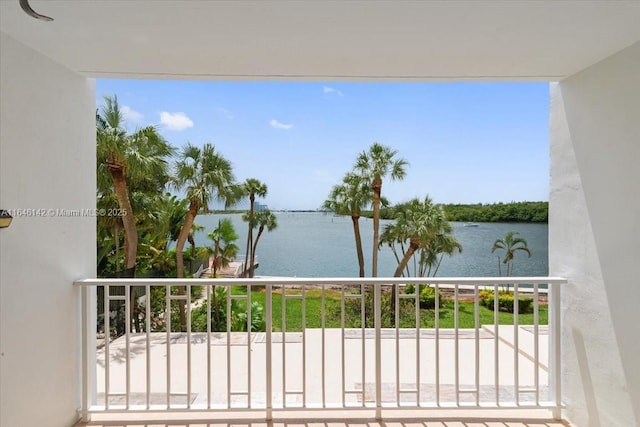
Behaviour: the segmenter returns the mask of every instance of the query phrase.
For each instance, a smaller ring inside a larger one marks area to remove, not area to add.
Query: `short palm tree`
[[[343,178],[343,182],[333,187],[328,199],[324,202],[323,207],[339,215],[349,215],[352,221],[354,233],[356,250],[359,268],[359,277],[365,277],[365,271],[364,260],[359,222],[362,210],[371,205],[373,198],[373,193],[369,182],[365,180],[359,175],[353,173],[349,173]]]
[[[230,219],[226,218],[218,221],[218,226],[206,236],[214,242],[212,255],[213,257],[213,277],[217,277],[218,271],[223,267],[227,266],[230,260],[231,260],[236,256],[239,249],[238,245],[234,242],[239,238]]]
[[[407,203],[404,209],[400,210],[397,220],[396,225],[398,229],[397,234],[404,240],[409,242],[408,247],[403,257],[395,270],[394,277],[400,277],[405,269],[409,260],[419,249],[429,249],[439,235],[446,234],[451,231],[451,226],[447,221],[441,206],[433,204],[432,200],[427,196],[424,200],[414,199]]]
[[[427,248],[423,248],[420,252],[419,267],[419,277],[431,276],[434,277],[436,276],[445,254],[446,255],[452,256],[457,252],[462,252],[462,246],[452,234],[449,234],[452,230],[448,223],[447,226],[443,231],[443,232],[435,236],[431,243]]]
[[[386,224],[380,236],[379,248],[386,244],[391,250],[398,265],[400,263],[406,252],[404,236],[400,234],[402,232],[395,222]],[[410,275],[407,267],[407,276]]]
[[[254,211],[255,201],[256,197],[264,198],[267,194],[267,185],[254,178],[248,178],[241,186],[244,193],[249,196],[250,206],[247,218],[248,226],[247,243],[245,255],[245,260],[243,272],[243,276],[246,276],[253,267],[253,259],[250,260],[250,257],[253,252],[252,245],[253,245]]]
[[[503,239],[497,239],[494,243],[492,249],[492,253],[498,250],[505,250],[505,255],[502,262],[506,265],[506,276],[509,277],[513,274],[513,262],[515,254],[518,251],[525,252],[530,258],[532,253],[528,246],[527,241],[522,237],[518,237],[519,233],[514,231],[509,231]],[[498,265],[499,271],[499,275],[502,276],[502,274],[499,261]]]
[[[402,180],[406,174],[407,161],[395,158],[397,151],[392,149],[377,142],[375,142],[367,151],[363,151],[357,158],[354,168],[370,185],[373,192],[373,245],[372,268],[372,277],[377,277],[378,252],[379,240],[379,229],[381,196],[383,180],[388,177],[394,180]]]

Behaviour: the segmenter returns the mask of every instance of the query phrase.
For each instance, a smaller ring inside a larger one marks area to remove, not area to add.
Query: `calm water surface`
[[[358,269],[352,223],[350,217],[338,217],[331,214],[276,212],[279,227],[271,232],[264,232],[258,245],[257,254],[260,264],[257,274],[265,276],[332,277],[358,277]],[[498,254],[503,255],[503,251],[491,252],[492,243],[510,231],[518,231],[527,241],[533,255],[529,259],[525,253],[519,252],[515,255],[514,276],[548,276],[548,225],[542,224],[481,223],[476,227],[465,227],[463,223],[453,223],[454,234],[463,247],[462,253],[444,259],[438,273],[440,277],[498,276]],[[244,255],[247,231],[247,226],[241,219],[241,214],[197,216],[196,223],[205,226],[205,231],[196,233],[196,244],[201,245],[212,244],[206,235],[214,229],[221,218],[231,219],[240,237],[237,243],[241,248],[240,254]],[[360,223],[365,261],[366,276],[370,276],[371,270],[372,236],[372,220],[362,218]],[[378,276],[393,276],[397,263],[390,249],[385,247],[379,252]],[[382,220],[381,230],[389,221]]]

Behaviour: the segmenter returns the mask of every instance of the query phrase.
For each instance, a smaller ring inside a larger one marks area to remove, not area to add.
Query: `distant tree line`
[[[470,205],[460,204],[453,204],[443,205],[447,218],[451,221],[474,222],[521,222],[544,223],[548,222],[548,202],[526,202],[497,203],[493,204],[474,204]]]
[[[526,202],[497,203],[493,204],[449,204],[441,205],[449,221],[470,222],[512,222],[535,223],[548,223],[548,202]],[[387,206],[380,209],[380,217],[383,219],[396,219],[398,215],[396,206]],[[362,217],[372,218],[372,211],[362,211]]]
[[[548,222],[549,216],[549,202],[513,202],[509,203],[497,203],[485,204],[479,203],[470,205],[458,204],[441,205],[449,221],[472,222],[527,222],[544,223]],[[385,219],[395,219],[399,216],[396,206],[385,206],[380,209],[380,218]],[[362,216],[368,218],[373,216],[371,211],[363,211]]]

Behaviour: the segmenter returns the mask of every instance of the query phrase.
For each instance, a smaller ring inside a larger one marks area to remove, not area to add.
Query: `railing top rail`
[[[106,278],[102,279],[90,278],[74,281],[74,285],[81,286],[101,286],[105,285],[122,286],[144,286],[148,285],[155,286],[163,285],[180,286],[190,285],[194,286],[221,285],[241,285],[250,283],[252,285],[331,285],[372,285],[414,284],[447,285],[520,285],[545,284],[561,285],[567,283],[567,279],[560,277],[550,277],[541,276],[537,277],[455,277],[395,278],[389,277],[367,278],[332,278],[272,277],[240,278],[202,278],[198,279],[190,278],[183,279],[169,278]]]

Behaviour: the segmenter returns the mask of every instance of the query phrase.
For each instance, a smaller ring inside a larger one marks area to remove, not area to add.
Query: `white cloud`
[[[291,124],[284,124],[274,119],[270,121],[270,124],[273,128],[280,129],[288,130],[292,128],[294,126]]]
[[[126,122],[132,122],[136,123],[140,122],[143,118],[143,115],[139,112],[132,109],[128,106],[124,105],[120,107],[120,113],[121,111],[123,117]]]
[[[165,126],[166,129],[170,130],[174,130],[178,131],[193,127],[194,125],[193,121],[187,117],[184,113],[180,112],[174,113],[164,112],[160,112],[160,123]]]
[[[335,94],[339,96],[344,96],[344,94],[340,91],[336,89],[329,87],[325,86],[324,88],[323,86],[323,93],[328,94]]]

